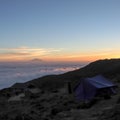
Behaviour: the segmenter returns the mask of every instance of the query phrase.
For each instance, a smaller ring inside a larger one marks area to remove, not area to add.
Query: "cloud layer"
[[[0,89],[3,88],[10,86],[15,83],[22,82],[26,82],[26,81],[41,77],[41,76],[53,74],[59,74],[64,73],[68,71],[74,70],[79,68],[82,66],[82,62],[80,66],[80,64],[66,64],[68,65],[64,64],[45,64],[47,63],[39,64],[40,63],[35,64],[27,63],[29,64],[23,63],[22,64],[18,62],[16,63],[0,63]]]

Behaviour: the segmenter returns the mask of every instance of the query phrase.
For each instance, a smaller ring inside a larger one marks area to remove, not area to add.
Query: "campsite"
[[[99,60],[89,64],[83,68],[63,74],[59,75],[55,75],[45,76],[44,77],[35,79],[25,83],[17,83],[9,88],[4,89],[0,91],[0,119],[3,120],[39,120],[37,119],[44,120],[108,120],[106,119],[113,120],[119,120],[120,108],[120,86],[119,77],[120,59],[112,59],[110,60]],[[102,66],[107,66],[106,69],[102,70]],[[111,70],[108,66],[109,65],[114,66]]]
[[[82,100],[80,101],[85,101],[89,100],[87,101],[94,99],[95,95],[97,98],[97,96],[101,97],[99,96],[106,98],[104,97],[109,97],[111,95],[116,93],[115,90],[115,84],[114,84],[109,80],[108,80],[102,76],[100,75],[96,76],[95,76],[91,78],[85,78],[81,79],[80,83],[79,83],[75,89],[75,95],[77,100],[79,101]]]

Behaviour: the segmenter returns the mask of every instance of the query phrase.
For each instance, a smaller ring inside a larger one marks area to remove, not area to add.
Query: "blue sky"
[[[120,29],[120,1],[118,0],[0,0],[0,52],[1,56],[0,59],[3,60],[7,59],[6,54],[10,58],[13,54],[15,58],[20,58],[25,57],[26,53],[26,59],[37,58],[42,58],[46,59],[50,58],[50,60],[54,59],[63,59],[65,55],[67,59],[72,59],[70,60],[81,59],[85,55],[84,59],[90,59],[90,57],[102,58],[119,57],[120,47],[120,33],[119,35]]]

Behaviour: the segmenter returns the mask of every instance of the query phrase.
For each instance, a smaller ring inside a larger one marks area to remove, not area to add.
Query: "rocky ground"
[[[0,120],[39,120],[37,119],[44,120],[109,120],[119,120],[120,108],[120,100],[119,87],[118,89],[118,93],[115,95],[110,98],[112,99],[106,99],[108,100],[102,99],[98,100],[95,104],[90,107],[80,103],[76,101],[75,100],[73,96],[68,94],[65,90],[64,88],[58,90],[49,92],[50,91],[41,91],[37,93],[32,94],[28,96],[22,96],[21,99],[11,99],[11,97],[6,97],[8,98],[2,97],[1,96],[0,103]],[[19,95],[20,94],[16,95],[19,96]]]

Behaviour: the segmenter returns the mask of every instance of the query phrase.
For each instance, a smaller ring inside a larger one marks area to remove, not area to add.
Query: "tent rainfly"
[[[79,84],[75,87],[74,91],[76,99],[79,101],[88,101],[92,100],[95,96],[102,94],[103,95],[107,94],[108,95],[115,94],[115,89],[114,89],[116,85],[114,84],[110,81],[101,75],[97,75],[97,76],[89,78],[85,78],[81,79]]]

